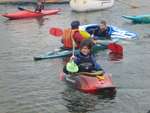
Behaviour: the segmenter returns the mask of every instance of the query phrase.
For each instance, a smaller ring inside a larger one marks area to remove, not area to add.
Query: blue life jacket
[[[97,64],[95,60],[93,55],[89,54],[90,55],[83,55],[81,52],[79,53],[76,55],[74,55],[78,58],[75,60],[75,62],[79,67],[79,72],[91,72],[92,71],[102,69],[99,67],[101,66]]]

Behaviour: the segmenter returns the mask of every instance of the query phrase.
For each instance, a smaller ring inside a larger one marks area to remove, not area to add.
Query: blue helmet
[[[78,21],[72,21],[71,24],[71,28],[74,29],[78,29],[79,25],[80,27],[80,22]]]

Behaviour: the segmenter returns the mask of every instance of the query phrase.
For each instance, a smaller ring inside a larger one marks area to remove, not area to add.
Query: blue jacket
[[[79,72],[88,72],[102,70],[101,66],[100,65],[96,63],[95,57],[91,54],[87,55],[84,55],[80,52],[74,56],[76,56],[76,59],[74,61],[79,67]]]
[[[100,28],[101,27],[98,27],[94,34],[95,37],[97,37],[97,39],[111,39],[110,33],[110,29],[112,28],[108,27],[107,28],[106,30],[102,32]]]

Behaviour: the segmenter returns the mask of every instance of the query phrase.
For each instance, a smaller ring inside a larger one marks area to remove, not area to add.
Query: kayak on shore
[[[103,92],[106,92],[110,94],[108,95],[114,95],[116,92],[116,87],[117,86],[113,85],[112,78],[110,74],[105,73],[101,75],[97,75],[96,73],[91,73],[85,72],[84,74],[84,72],[80,74],[75,75],[77,74],[70,75],[70,74],[61,73],[60,75],[60,79],[63,81],[65,81],[70,84],[75,88],[81,91],[82,92],[95,94],[99,94]]]
[[[9,14],[5,13],[7,14],[2,14],[2,16],[12,20],[17,19],[29,18],[33,18],[40,17],[48,15],[52,15],[56,14],[62,10],[58,9],[55,9],[43,10],[40,12],[36,12],[29,10],[26,9],[12,13],[7,13]]]
[[[150,23],[150,14],[148,15],[144,15],[130,16],[121,16],[124,18],[130,20],[134,23]]]

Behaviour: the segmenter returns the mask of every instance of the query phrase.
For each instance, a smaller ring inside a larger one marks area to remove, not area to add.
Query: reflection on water
[[[119,54],[121,53],[117,53],[109,52],[108,56],[109,54],[109,60],[112,61],[119,61],[123,59],[123,53]]]
[[[105,103],[107,106],[107,103],[109,103],[108,105],[111,104],[115,96],[116,95],[110,96],[112,97],[105,95],[107,94],[101,94],[97,95],[87,94],[80,92],[75,89],[71,88],[73,87],[67,86],[69,85],[68,83],[65,90],[62,94],[62,96],[65,101],[65,106],[67,107],[69,112],[74,113],[86,113],[90,111],[95,111],[97,109],[96,106],[100,100],[101,104]]]
[[[35,18],[37,22],[37,23],[39,26],[40,27],[44,25],[44,20],[45,22],[46,18],[40,17],[36,18]]]

